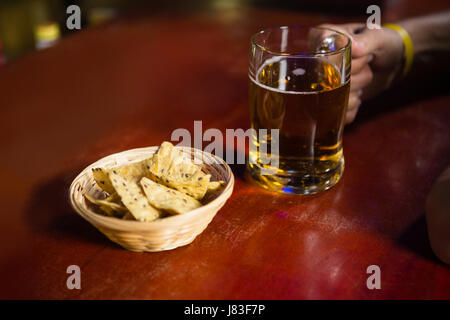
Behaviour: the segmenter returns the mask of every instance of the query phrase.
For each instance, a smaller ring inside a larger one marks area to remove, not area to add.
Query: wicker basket
[[[93,225],[110,239],[128,250],[141,252],[145,251],[150,252],[168,250],[191,243],[207,226],[232,193],[234,183],[234,179],[231,169],[222,159],[211,154],[192,148],[180,147],[185,154],[190,155],[192,159],[203,159],[202,170],[206,173],[211,174],[211,180],[222,180],[227,183],[221,193],[214,199],[205,205],[184,214],[167,217],[150,222],[143,222],[127,220],[104,216],[91,210],[87,204],[84,196],[85,192],[95,198],[104,198],[105,194],[97,185],[93,178],[91,169],[97,167],[110,168],[141,160],[150,157],[157,151],[158,147],[150,147],[130,150],[108,156],[92,164],[82,171],[74,180],[70,186],[69,195],[72,206],[77,213]]]

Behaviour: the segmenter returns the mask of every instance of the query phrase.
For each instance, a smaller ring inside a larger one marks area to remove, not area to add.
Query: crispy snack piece
[[[121,204],[123,207],[123,204],[120,199],[120,197],[114,189],[114,192],[111,194],[106,198],[104,200],[111,202],[118,203],[116,204]]]
[[[184,155],[182,151],[177,149],[169,142],[163,142],[158,150],[151,159],[148,160],[146,168],[148,168],[152,180],[169,187],[173,188],[198,200],[202,199],[206,193],[211,176],[201,171],[201,168],[196,165],[188,158]]]
[[[207,191],[205,195],[201,200],[202,203],[205,204],[215,199],[222,190],[225,183],[224,181],[213,181],[208,184]]]
[[[143,161],[131,163],[132,164],[125,165],[111,169],[97,168],[92,169],[94,179],[99,186],[110,195],[116,192],[111,182],[109,175],[111,171],[114,171],[115,173],[128,178],[131,180],[139,181],[144,175],[148,173],[148,169],[146,168],[147,160],[143,160]]]
[[[215,193],[219,191],[225,184],[225,181],[214,181],[209,183],[207,187],[207,193]]]
[[[142,221],[147,222],[152,221],[158,218],[162,214],[159,210],[151,206],[142,191],[137,181],[131,178],[127,178],[120,175],[117,170],[112,170],[108,172],[112,184],[124,205],[125,205],[137,221]]]
[[[178,176],[171,176],[167,179],[168,181],[167,185],[194,198],[198,200],[202,199],[206,193],[210,180],[211,176],[203,173],[199,169],[194,175],[186,174],[188,175],[182,173]]]
[[[120,216],[127,211],[126,207],[120,204],[111,201],[111,200],[113,196],[111,196],[103,200],[95,199],[89,195],[88,194],[84,194],[85,198],[91,203],[98,206],[106,215],[111,216]]]
[[[139,182],[142,177],[148,175],[148,169],[146,168],[146,164],[148,159],[132,163],[111,169],[107,170],[107,174],[111,175],[111,173],[122,176],[122,177],[126,178],[131,181]]]
[[[115,191],[114,187],[113,187],[105,169],[103,168],[94,168],[92,169],[93,177],[96,182],[100,187],[103,190],[109,194],[113,194]]]
[[[147,160],[147,168],[152,175],[157,178],[163,177],[168,174],[168,171],[172,163],[174,155],[175,157],[174,146],[169,142],[163,142],[156,153],[153,156],[153,157]]]
[[[164,210],[170,213],[175,214],[182,214],[190,211],[201,206],[201,203],[195,199],[183,193],[169,188],[160,184],[156,183],[149,179],[144,177],[141,181],[141,184],[145,193],[150,204],[159,209]]]

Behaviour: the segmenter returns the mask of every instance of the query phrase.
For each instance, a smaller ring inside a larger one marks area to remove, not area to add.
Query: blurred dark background
[[[0,0],[0,65],[17,58],[28,52],[39,49],[48,47],[56,43],[61,38],[79,30],[68,30],[66,26],[66,20],[69,15],[66,12],[67,7],[74,4],[79,6],[81,10],[81,30],[90,27],[95,27],[119,16],[145,10],[152,12],[168,11],[173,12],[187,13],[194,11],[240,10],[250,6],[281,10],[306,11],[351,15],[363,15],[369,4],[377,4],[383,6],[384,1],[366,0],[343,0],[339,1],[327,0],[304,1],[300,0],[286,1],[256,0],[181,0],[163,1],[129,0]]]

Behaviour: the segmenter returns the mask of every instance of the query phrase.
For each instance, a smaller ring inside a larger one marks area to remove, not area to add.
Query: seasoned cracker
[[[103,211],[109,216],[115,216],[118,214],[122,214],[128,210],[122,205],[117,203],[111,202],[108,198],[103,200],[96,199],[87,194],[84,194],[85,198],[91,203],[98,206]]]
[[[107,170],[107,172],[109,175],[112,173],[116,175],[119,175],[126,178],[130,181],[134,181],[136,182],[140,181],[140,179],[148,173],[148,171],[146,167],[146,163],[147,159],[141,161],[132,163]]]
[[[92,169],[93,177],[94,179],[100,188],[109,194],[113,194],[115,192],[114,188],[111,183],[106,171],[104,168],[94,168]]]
[[[147,167],[151,174],[158,178],[163,176],[167,174],[172,162],[174,155],[174,146],[169,142],[163,142],[156,153],[154,154],[152,158],[147,161],[148,166]]]
[[[183,193],[154,182],[151,180],[144,177],[141,181],[141,184],[145,193],[150,204],[159,209],[164,210],[173,214],[182,214],[190,211],[201,206],[201,203],[195,199]]]
[[[188,175],[182,174],[179,176],[172,176],[168,179],[167,184],[168,186],[173,188],[190,196],[198,200],[202,199],[206,193],[210,181],[211,175],[198,171],[192,175]]]
[[[123,203],[128,209],[132,214],[136,220],[148,222],[156,219],[160,216],[161,212],[157,209],[151,206],[148,201],[137,182],[133,179],[123,177],[119,174],[117,170],[112,170],[108,172],[111,182],[117,193],[120,196]]]
[[[211,176],[206,174],[201,171],[201,168],[196,165],[180,150],[176,148],[169,142],[164,142],[148,163],[147,167],[151,177],[154,181],[175,189],[188,195],[193,197],[198,200],[202,199],[206,193]]]
[[[225,182],[223,181],[212,181],[211,183],[210,181],[207,187],[207,193],[215,193],[219,191],[225,184]]]
[[[118,174],[131,180],[139,181],[148,171],[146,167],[145,168],[147,159],[142,161],[136,162],[129,164],[113,168],[114,169],[96,168],[92,169],[94,179],[101,189],[105,191],[109,194],[114,194],[115,190],[112,184],[109,176],[110,172],[114,172]]]

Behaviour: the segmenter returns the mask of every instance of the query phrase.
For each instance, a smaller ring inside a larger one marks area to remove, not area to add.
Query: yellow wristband
[[[404,77],[408,72],[410,69],[413,62],[414,54],[414,49],[412,40],[410,36],[406,30],[402,27],[396,24],[390,23],[388,23],[383,25],[383,27],[391,29],[397,32],[401,37],[404,45],[405,53],[405,62],[403,72]]]

